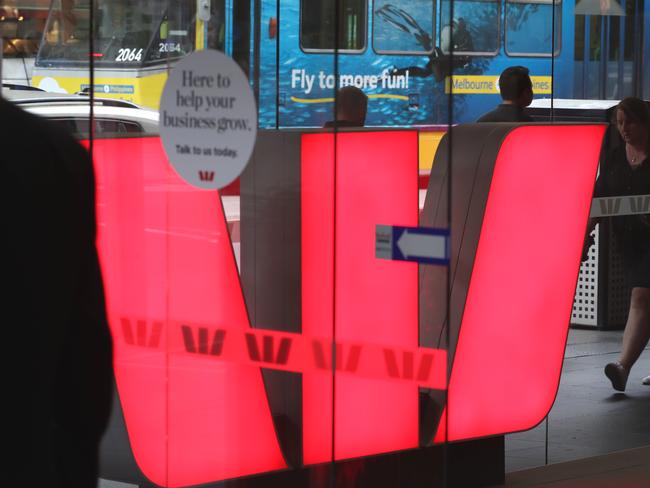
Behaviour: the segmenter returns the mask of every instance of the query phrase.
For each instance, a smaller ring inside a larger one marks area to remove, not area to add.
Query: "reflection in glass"
[[[433,33],[435,16],[434,3],[429,0],[394,1],[388,0],[378,0],[374,3],[373,22],[373,47],[376,52],[397,53],[428,53],[432,51],[434,34]]]
[[[559,2],[553,5],[549,2],[525,2],[519,1],[506,1],[505,28],[505,49],[508,54],[514,56],[550,56],[554,48],[556,55],[560,49],[562,8]],[[555,36],[555,43],[552,42],[553,32]],[[553,30],[553,20],[556,24]]]
[[[499,49],[500,5],[498,1],[488,0],[457,0],[453,2],[453,19],[450,18],[449,0],[444,0],[443,5],[441,19],[440,45],[442,52],[496,54]]]
[[[49,0],[35,0],[23,2],[5,0],[0,3],[0,35],[5,42],[3,50],[3,58],[13,58],[27,56],[34,56],[38,48],[49,6]]]
[[[0,37],[2,41],[2,78],[4,82],[28,85],[31,78],[35,57],[38,50],[47,17],[50,0],[0,0]]]

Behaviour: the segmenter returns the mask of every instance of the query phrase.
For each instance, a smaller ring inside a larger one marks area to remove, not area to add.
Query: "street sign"
[[[449,235],[449,230],[432,228],[376,225],[376,258],[381,259],[411,261],[425,264],[448,265],[450,256]]]

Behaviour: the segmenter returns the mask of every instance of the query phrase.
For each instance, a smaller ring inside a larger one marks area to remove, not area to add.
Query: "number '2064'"
[[[121,62],[125,62],[142,61],[143,48],[137,49],[122,48],[118,50],[118,55],[114,61]]]

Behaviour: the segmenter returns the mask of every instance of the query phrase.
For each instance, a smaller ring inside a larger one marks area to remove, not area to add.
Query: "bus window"
[[[152,63],[182,56],[193,51],[195,38],[195,27],[196,19],[195,10],[196,2],[176,2],[178,3],[169,3],[167,13],[160,24],[160,26],[154,33],[154,39],[147,57],[147,63]]]
[[[139,134],[145,133],[143,127],[139,124],[135,122],[118,120],[102,119],[95,119],[95,134],[108,135]]]
[[[339,0],[339,35],[338,46],[335,46],[335,0],[301,0],[300,31],[300,38],[301,48],[307,52],[331,52],[337,47],[339,51],[360,52],[366,48],[367,0]]]
[[[46,21],[49,8],[50,0],[28,0],[19,2],[4,0],[0,0],[0,37],[5,41],[3,49],[3,58],[15,58],[32,57],[36,55]]]
[[[93,59],[98,66],[128,66],[141,65],[145,58],[147,49],[153,37],[160,29],[161,22],[168,4],[167,0],[113,0],[109,2],[96,2],[94,25],[94,46]],[[46,66],[51,63],[68,62],[84,63],[88,60],[89,40],[89,12],[90,0],[54,0],[40,52],[38,62],[40,66]]]
[[[41,61],[64,60],[85,62],[88,58],[89,6],[88,0],[80,0],[76,3],[72,0],[54,0],[50,12],[37,62]]]
[[[376,52],[382,54],[408,54],[412,53],[427,54],[433,52],[433,33],[435,22],[435,3],[430,0],[375,0],[373,15],[373,47]]]
[[[444,54],[452,53],[454,55],[496,55],[499,50],[500,12],[500,4],[498,0],[453,0],[453,19],[450,19],[450,0],[443,0],[441,10],[440,48]]]
[[[211,16],[208,22],[208,35],[207,33],[208,48],[223,51],[225,46],[225,0],[212,0],[211,5]]]
[[[559,55],[561,34],[561,10],[560,0],[555,0],[555,9],[551,0],[506,0],[505,13],[505,51],[508,56],[527,56],[550,57],[553,49],[555,50],[555,55]],[[555,20],[555,42],[552,46],[553,16]]]
[[[141,134],[145,132],[143,127],[136,122],[128,121],[96,118],[94,125],[95,129],[94,134],[97,137],[115,137],[126,134]],[[82,137],[89,137],[89,118],[74,118],[61,118],[49,119],[50,122],[62,128],[69,133]]]

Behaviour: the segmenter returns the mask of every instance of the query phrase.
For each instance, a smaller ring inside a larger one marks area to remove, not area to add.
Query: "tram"
[[[156,109],[168,70],[176,60],[194,50],[207,47],[221,50],[235,58],[247,73],[258,98],[260,127],[318,127],[331,118],[334,87],[354,84],[368,94],[370,101],[366,123],[370,126],[424,126],[472,121],[498,103],[498,76],[505,67],[519,64],[529,68],[537,97],[616,99],[630,94],[650,98],[650,60],[650,2],[639,0],[600,2],[565,0],[338,0],[307,0],[209,0],[209,16],[197,15],[196,3],[164,0],[115,0],[98,3],[95,9],[93,52],[89,52],[90,0],[53,0],[34,70],[33,84],[49,91],[81,92],[89,88],[89,53],[94,61],[95,89],[100,95],[125,99]]]
[[[104,97],[125,99],[147,107],[156,108],[167,76],[168,63],[194,50],[195,42],[190,31],[196,27],[195,2],[176,2],[176,8],[168,8],[169,2],[161,0],[114,0],[100,3],[95,0],[52,0],[48,21],[36,61],[32,84],[47,91],[75,93],[86,91],[90,88],[89,58],[93,57],[95,92]],[[90,1],[95,1],[92,46],[90,42]]]

